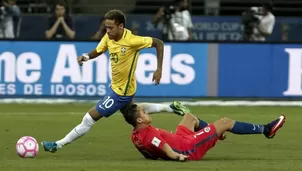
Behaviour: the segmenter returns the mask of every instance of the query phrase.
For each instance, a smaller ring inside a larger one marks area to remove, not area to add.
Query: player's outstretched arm
[[[98,53],[95,49],[93,50],[89,53],[81,56],[77,58],[79,65],[83,65],[83,62],[85,62],[91,59],[93,59],[101,55],[103,52]]]
[[[96,48],[89,53],[81,56],[77,59],[79,64],[82,65],[84,61],[85,62],[89,60],[92,59],[93,59],[99,56],[106,51],[107,51],[108,46],[107,45],[108,37],[107,33],[102,39]]]
[[[153,42],[152,43],[152,47],[155,47],[157,52],[157,60],[158,58],[157,65],[157,69],[162,69],[163,57],[164,48],[164,44],[162,40],[156,38],[152,38]]]
[[[151,38],[153,39],[152,46],[153,47],[155,47],[157,52],[157,69],[154,73],[153,77],[153,81],[155,81],[155,85],[159,84],[162,74],[163,55],[164,49],[164,44],[162,40],[156,38]]]
[[[173,151],[171,147],[170,148],[169,144],[165,143],[163,146],[162,150],[163,150],[170,159],[177,161],[185,161],[189,158],[188,157],[182,154],[177,153]]]

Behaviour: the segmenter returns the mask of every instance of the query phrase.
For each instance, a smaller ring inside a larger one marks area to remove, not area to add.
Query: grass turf
[[[267,123],[282,114],[287,115],[287,120],[284,126],[277,134],[275,138],[270,140],[266,139],[263,135],[239,135],[227,134],[227,139],[218,143],[201,161],[191,161],[183,163],[162,161],[149,161],[144,159],[139,152],[135,149],[130,140],[131,126],[126,123],[120,114],[116,114],[107,119],[102,119],[95,124],[90,132],[82,138],[53,154],[44,152],[41,146],[38,156],[33,159],[23,159],[17,156],[15,152],[15,144],[18,139],[23,136],[28,135],[35,137],[40,143],[43,140],[56,140],[61,138],[80,122],[83,116],[93,104],[66,104],[56,105],[12,104],[0,104],[0,135],[1,139],[0,144],[0,170],[7,171],[51,171],[55,170],[72,171],[97,171],[101,170],[112,171],[132,171],[136,169],[147,171],[191,170],[224,171],[263,171],[271,170],[278,171],[289,170],[294,171],[302,170],[301,139],[300,135],[302,115],[300,107],[190,107],[193,113],[202,119],[212,122],[224,116],[237,120],[255,123]],[[153,115],[153,125],[162,128],[173,131],[182,117],[171,114],[163,113],[161,114]]]

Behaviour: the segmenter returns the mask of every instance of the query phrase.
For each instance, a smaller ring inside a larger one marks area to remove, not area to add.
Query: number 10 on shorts
[[[103,105],[106,109],[107,109],[111,107],[112,107],[113,103],[114,105],[114,101],[110,96],[106,96],[108,97],[103,101],[102,106],[100,104],[100,108],[102,108]]]

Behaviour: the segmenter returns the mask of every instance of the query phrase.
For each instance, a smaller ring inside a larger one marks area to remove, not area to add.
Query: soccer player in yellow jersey
[[[82,122],[78,125],[62,139],[55,142],[42,141],[42,144],[45,151],[54,152],[77,139],[87,133],[95,122],[104,117],[109,117],[117,111],[120,110],[122,114],[127,113],[129,107],[133,105],[133,100],[136,90],[136,80],[134,75],[137,63],[139,51],[141,49],[154,47],[156,48],[158,61],[157,64],[157,68],[153,76],[153,81],[155,81],[155,85],[159,84],[162,74],[163,50],[163,42],[158,39],[150,37],[143,37],[131,34],[131,31],[125,28],[125,16],[120,10],[110,10],[105,16],[105,21],[106,33],[97,47],[93,51],[86,55],[80,56],[77,61],[81,65],[88,60],[96,58],[109,49],[111,65],[112,73],[112,83],[104,98],[88,111],[83,118]],[[155,113],[164,111],[167,112],[173,112],[179,115],[183,115],[189,110],[178,102],[174,102],[170,105],[146,103],[139,104],[147,113]]]

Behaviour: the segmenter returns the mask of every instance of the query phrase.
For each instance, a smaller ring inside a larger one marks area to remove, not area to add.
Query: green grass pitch
[[[86,112],[93,104],[63,104],[59,105],[9,104],[0,104],[0,171],[55,171],[59,170],[66,171],[134,171],[134,169],[138,169],[142,171],[188,171],[190,170],[199,171],[297,171],[302,170],[302,161],[301,125],[302,117],[301,108],[297,107],[191,107],[192,112],[200,118],[210,122],[212,122],[225,116],[236,120],[257,123],[267,123],[282,114],[287,115],[287,120],[284,126],[277,134],[274,139],[268,140],[262,135],[234,135],[229,133],[226,140],[218,142],[216,146],[206,154],[203,160],[199,161],[191,161],[183,163],[162,161],[149,161],[144,159],[136,150],[130,141],[131,126],[126,123],[121,115],[117,114],[107,119],[102,119],[95,124],[90,132],[82,138],[60,150],[56,153],[46,153],[41,147],[37,157],[33,159],[23,159],[16,155],[15,150],[16,141],[21,137],[27,135],[33,136],[40,142],[43,140],[56,140],[61,138],[72,129],[75,125],[79,123]],[[181,118],[182,117],[167,113],[153,115],[153,125],[170,131],[174,130]]]

